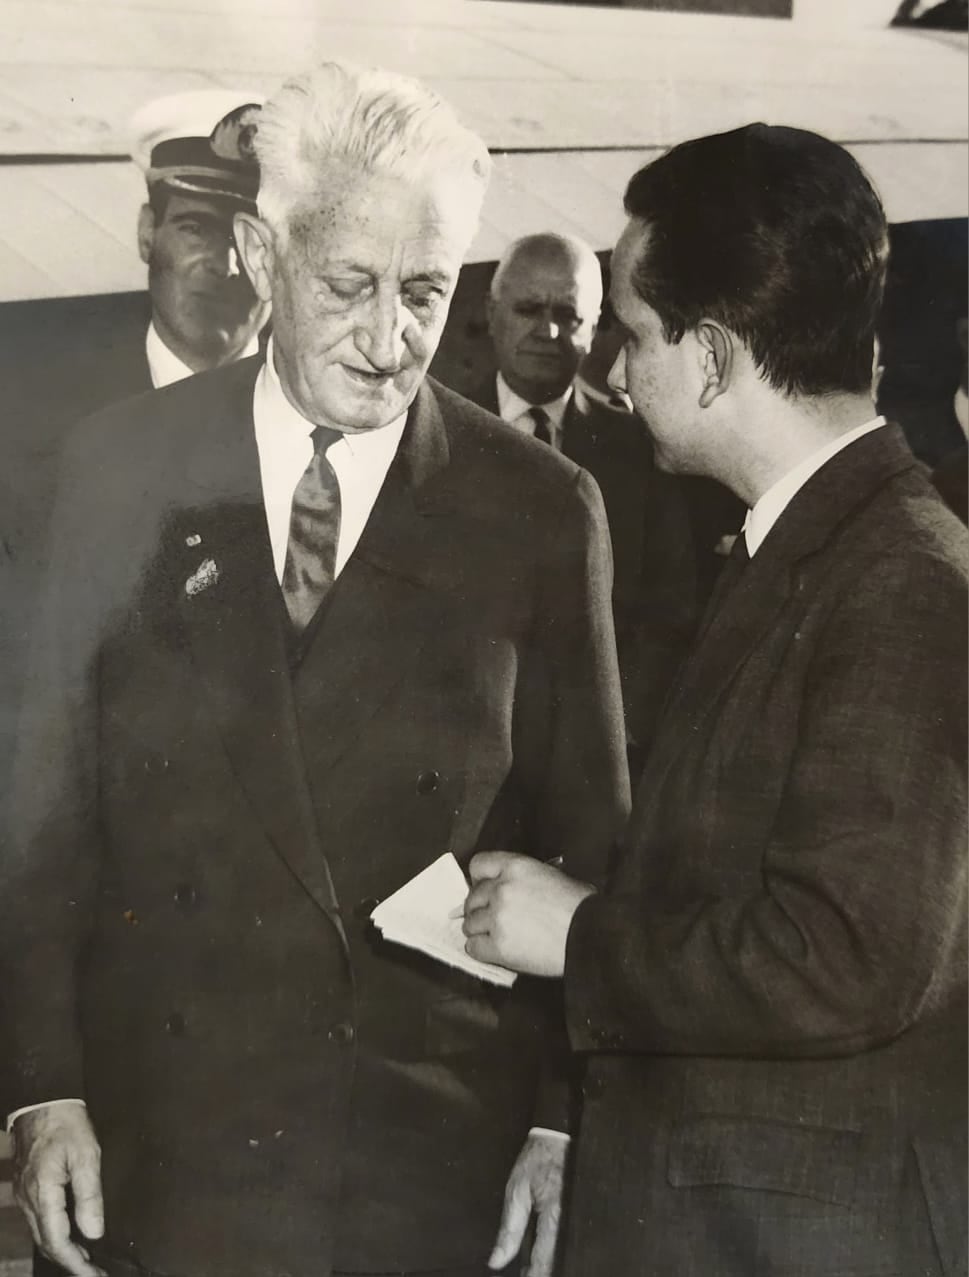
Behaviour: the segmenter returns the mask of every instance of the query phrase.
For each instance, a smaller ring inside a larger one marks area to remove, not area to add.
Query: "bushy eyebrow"
[[[431,283],[446,288],[451,284],[451,277],[449,273],[438,271],[422,271],[416,274],[407,276],[405,282],[409,284],[418,283]]]

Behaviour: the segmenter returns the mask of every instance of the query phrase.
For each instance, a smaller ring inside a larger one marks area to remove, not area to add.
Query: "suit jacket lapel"
[[[449,453],[447,434],[433,391],[425,382],[411,409],[400,447],[356,549],[333,588],[326,610],[298,675],[303,722],[301,736],[307,767],[314,777],[324,774],[349,748],[409,670],[429,637],[438,633],[459,578],[442,522],[449,512],[445,482]]]
[[[234,770],[256,814],[279,853],[321,907],[331,913],[337,906],[319,845],[300,748],[283,624],[284,616],[266,524],[252,414],[253,385],[260,360],[244,360],[227,380],[228,394],[213,400],[213,417],[198,423],[194,454],[190,460],[192,495],[174,519],[175,552],[183,557],[185,582],[181,589],[181,614],[212,712]]]
[[[801,591],[806,563],[826,544],[841,522],[893,475],[917,464],[898,429],[890,426],[866,435],[839,453],[798,492],[738,580],[710,616],[698,642],[680,674],[664,714],[642,786],[644,792],[657,794],[660,782],[681,752],[702,735],[701,729],[735,675],[791,599]]]

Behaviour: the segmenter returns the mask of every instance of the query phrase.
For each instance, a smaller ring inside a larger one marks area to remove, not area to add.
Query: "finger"
[[[71,1169],[71,1185],[74,1197],[74,1215],[78,1228],[86,1238],[95,1239],[102,1237],[104,1232],[104,1212],[98,1158],[86,1158]]]
[[[63,1186],[55,1182],[40,1185],[37,1196],[38,1218],[38,1245],[43,1254],[74,1277],[98,1277],[100,1271],[88,1261],[83,1252],[71,1241],[70,1226]]]
[[[531,1215],[532,1197],[527,1178],[522,1176],[513,1178],[506,1192],[498,1234],[488,1264],[491,1269],[502,1269],[519,1253]]]
[[[462,928],[466,937],[489,934],[491,929],[492,917],[489,911],[483,909],[466,916]]]
[[[550,1277],[553,1269],[560,1218],[560,1211],[557,1205],[550,1205],[541,1210],[538,1215],[534,1241],[526,1277]]]
[[[501,964],[501,959],[493,939],[488,933],[467,938],[465,945],[465,950],[468,955],[476,960],[493,964]]]
[[[464,904],[464,910],[465,916],[477,911],[488,908],[492,901],[495,888],[495,879],[484,879],[470,890]]]
[[[487,879],[500,878],[507,865],[516,858],[510,853],[498,851],[477,852],[472,858],[468,867],[469,875],[473,883]]]

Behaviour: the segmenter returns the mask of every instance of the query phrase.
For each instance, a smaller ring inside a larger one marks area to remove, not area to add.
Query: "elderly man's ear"
[[[272,278],[275,254],[275,242],[272,230],[264,220],[256,215],[244,212],[237,212],[234,217],[234,231],[238,254],[255,292],[261,301],[268,303],[272,300]]]

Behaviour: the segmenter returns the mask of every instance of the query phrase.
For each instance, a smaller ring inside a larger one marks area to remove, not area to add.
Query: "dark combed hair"
[[[887,224],[880,200],[859,165],[842,147],[813,133],[791,128],[754,125],[680,144],[634,175],[624,196],[627,215],[644,221],[648,233],[631,282],[639,295],[660,317],[667,341],[676,342],[704,318],[718,321],[742,340],[771,386],[792,395],[813,396],[870,389],[874,334],[883,294],[888,254]]]

